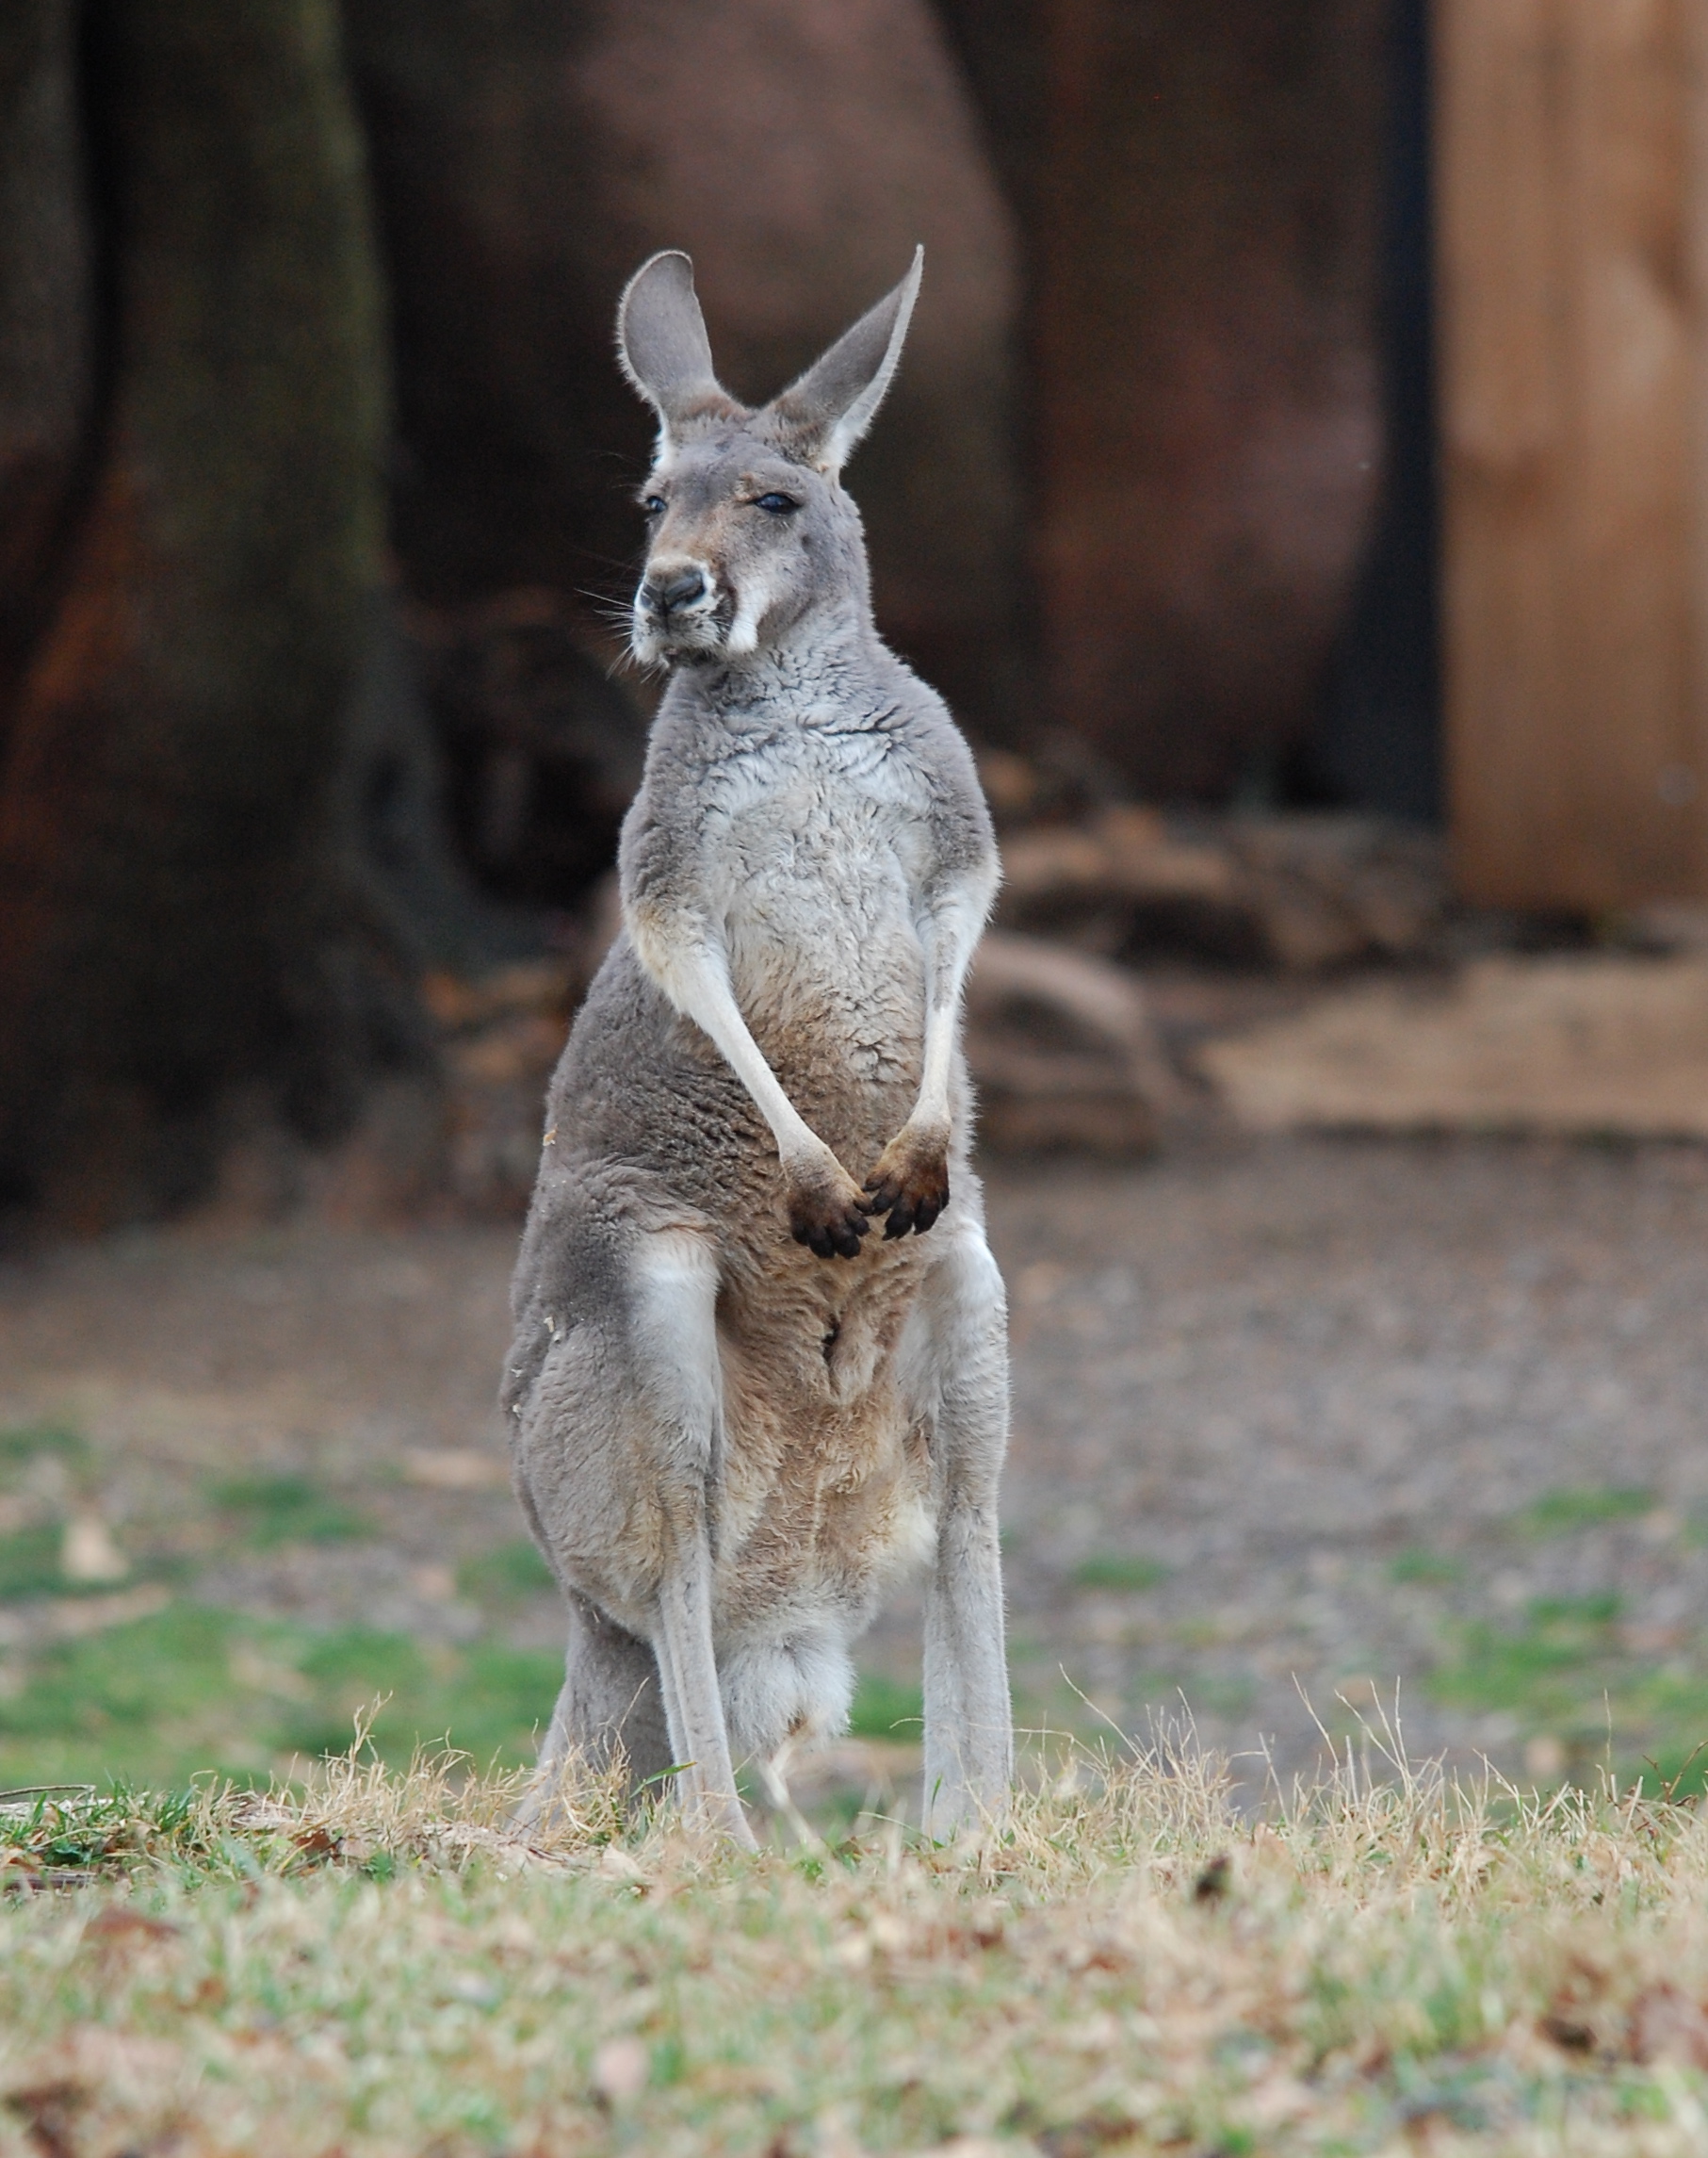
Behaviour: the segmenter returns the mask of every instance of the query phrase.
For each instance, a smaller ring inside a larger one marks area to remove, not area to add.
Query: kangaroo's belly
[[[893,1369],[881,1366],[870,1383],[847,1401],[773,1383],[762,1362],[728,1352],[724,1354],[725,1440],[720,1495],[713,1623],[722,1640],[776,1639],[801,1627],[826,1627],[847,1639],[864,1628],[888,1587],[927,1562],[935,1538],[928,1425],[906,1403]]]
[[[935,1545],[931,1448],[935,1403],[923,1289],[935,1257],[928,1240],[909,1238],[870,1248],[857,1263],[833,1267],[807,1254],[729,1251],[716,1322],[723,1414],[716,1530],[718,1629],[726,1638],[786,1634],[794,1627],[822,1622],[850,1636],[865,1627],[888,1585],[921,1562]]]
[[[711,1601],[712,1637],[728,1725],[737,1753],[772,1754],[788,1737],[809,1741],[832,1735],[845,1725],[854,1688],[851,1648],[898,1581],[926,1570],[935,1545],[935,1524],[926,1430],[902,1411],[893,1389],[880,1383],[855,1402],[806,1411],[756,1390],[726,1363],[727,1445],[716,1504],[717,1527]]]

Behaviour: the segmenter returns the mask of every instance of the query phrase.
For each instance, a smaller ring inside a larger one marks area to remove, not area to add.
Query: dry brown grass
[[[1539,1801],[1493,1782],[1472,1789],[1384,1756],[1375,1733],[1369,1757],[1250,1817],[1236,1810],[1216,1762],[1168,1742],[1114,1763],[1069,1754],[1000,1831],[947,1851],[874,1819],[835,1849],[811,1840],[743,1859],[658,1823],[625,1828],[610,1781],[572,1783],[548,1832],[512,1829],[516,1783],[470,1781],[452,1758],[396,1775],[355,1755],[294,1794],[203,1790],[191,1804],[52,1802],[10,1817],[12,1893],[0,1905],[0,2153],[108,2158],[123,2151],[300,2154],[747,2152],[776,2158],[886,2151],[1187,2152],[1697,2153],[1708,2148],[1708,1823],[1696,1808],[1610,1787]]]

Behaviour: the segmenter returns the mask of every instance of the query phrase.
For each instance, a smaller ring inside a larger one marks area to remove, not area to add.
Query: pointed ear
[[[654,254],[631,278],[621,298],[618,313],[618,354],[627,379],[659,414],[667,437],[673,427],[709,406],[737,409],[716,379],[704,320],[695,291],[691,257],[677,250]]]
[[[911,269],[899,285],[839,337],[812,367],[773,401],[771,410],[796,437],[808,460],[834,479],[870,426],[896,371],[922,274],[922,247],[917,247]]]

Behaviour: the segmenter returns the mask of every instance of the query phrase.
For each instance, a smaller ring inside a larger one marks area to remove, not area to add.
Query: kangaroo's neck
[[[887,657],[867,605],[853,597],[812,607],[774,640],[739,662],[723,662],[704,672],[701,690],[713,708],[732,714],[773,705],[798,706],[839,702],[861,695]]]

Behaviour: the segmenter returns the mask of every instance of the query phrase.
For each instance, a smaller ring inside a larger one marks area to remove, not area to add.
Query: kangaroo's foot
[[[885,1238],[900,1238],[912,1231],[922,1235],[933,1226],[949,1203],[948,1130],[904,1126],[885,1151],[864,1186],[866,1197],[861,1202],[867,1214],[886,1216]]]
[[[822,1258],[856,1256],[870,1225],[860,1187],[827,1150],[823,1158],[786,1165],[787,1199],[791,1236]]]

